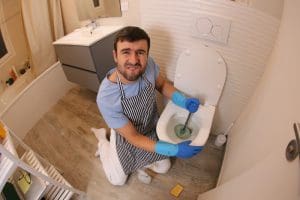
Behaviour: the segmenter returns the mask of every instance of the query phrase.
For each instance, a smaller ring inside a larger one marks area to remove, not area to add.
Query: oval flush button
[[[185,50],[185,55],[190,56],[191,54],[190,50],[188,49]]]
[[[182,75],[180,74],[176,74],[176,76],[179,80],[180,79]]]
[[[223,59],[222,58],[218,58],[218,64],[222,64],[223,63]]]
[[[200,34],[200,35],[204,36],[204,37],[212,34],[212,32],[213,26],[214,26],[212,21],[207,17],[201,17],[197,19],[196,23],[196,27],[198,31]]]

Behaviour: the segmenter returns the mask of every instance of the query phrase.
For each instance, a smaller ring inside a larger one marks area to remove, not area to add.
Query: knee
[[[115,186],[123,186],[126,182],[126,180],[109,180],[110,183]]]
[[[171,164],[170,159],[167,159],[163,160],[163,162],[159,169],[160,171],[160,173],[167,173],[171,167]]]
[[[163,174],[168,172],[171,166],[171,164],[170,159],[163,159],[165,160],[158,161],[151,166],[150,169],[152,169],[154,172]]]
[[[112,185],[117,186],[122,186],[126,183],[127,177],[128,176],[115,177],[107,176],[108,180]]]

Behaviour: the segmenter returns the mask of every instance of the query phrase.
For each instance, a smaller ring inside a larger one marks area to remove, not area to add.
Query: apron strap
[[[116,68],[117,82],[119,86],[119,89],[121,93],[121,97],[122,99],[126,99],[126,96],[124,90],[123,85],[120,79],[119,74],[117,69]],[[148,86],[150,84],[151,86],[151,82],[146,78],[144,74],[142,76],[142,80],[143,78]],[[139,88],[138,93],[139,95],[142,90],[141,87],[142,87],[141,85],[141,81],[139,77]]]
[[[116,69],[117,81],[117,82],[119,86],[120,94],[121,92],[121,97],[122,99],[126,98],[125,95],[125,94],[122,83],[121,83],[119,75],[117,70]]]

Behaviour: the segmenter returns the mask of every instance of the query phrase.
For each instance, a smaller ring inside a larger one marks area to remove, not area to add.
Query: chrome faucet
[[[90,27],[91,27],[90,30],[90,34],[92,35],[94,30],[98,27],[98,25],[96,19],[92,19],[90,23],[85,26],[89,28]]]

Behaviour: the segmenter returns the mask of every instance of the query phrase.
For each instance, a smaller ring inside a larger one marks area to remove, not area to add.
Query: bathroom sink
[[[111,27],[104,27],[106,28],[100,27],[98,27],[94,29],[90,28],[82,28],[79,32],[80,35],[81,33],[81,36],[91,38],[95,37],[96,38],[100,38],[98,37],[102,38],[102,37],[107,35],[113,32],[114,32],[114,27],[110,26]]]
[[[115,32],[124,27],[122,26],[111,26],[107,25],[101,26],[101,25],[93,29],[90,27],[83,27],[75,30],[69,34],[59,39],[52,44],[58,45],[56,44],[68,45],[72,45],[89,46],[98,41]]]

